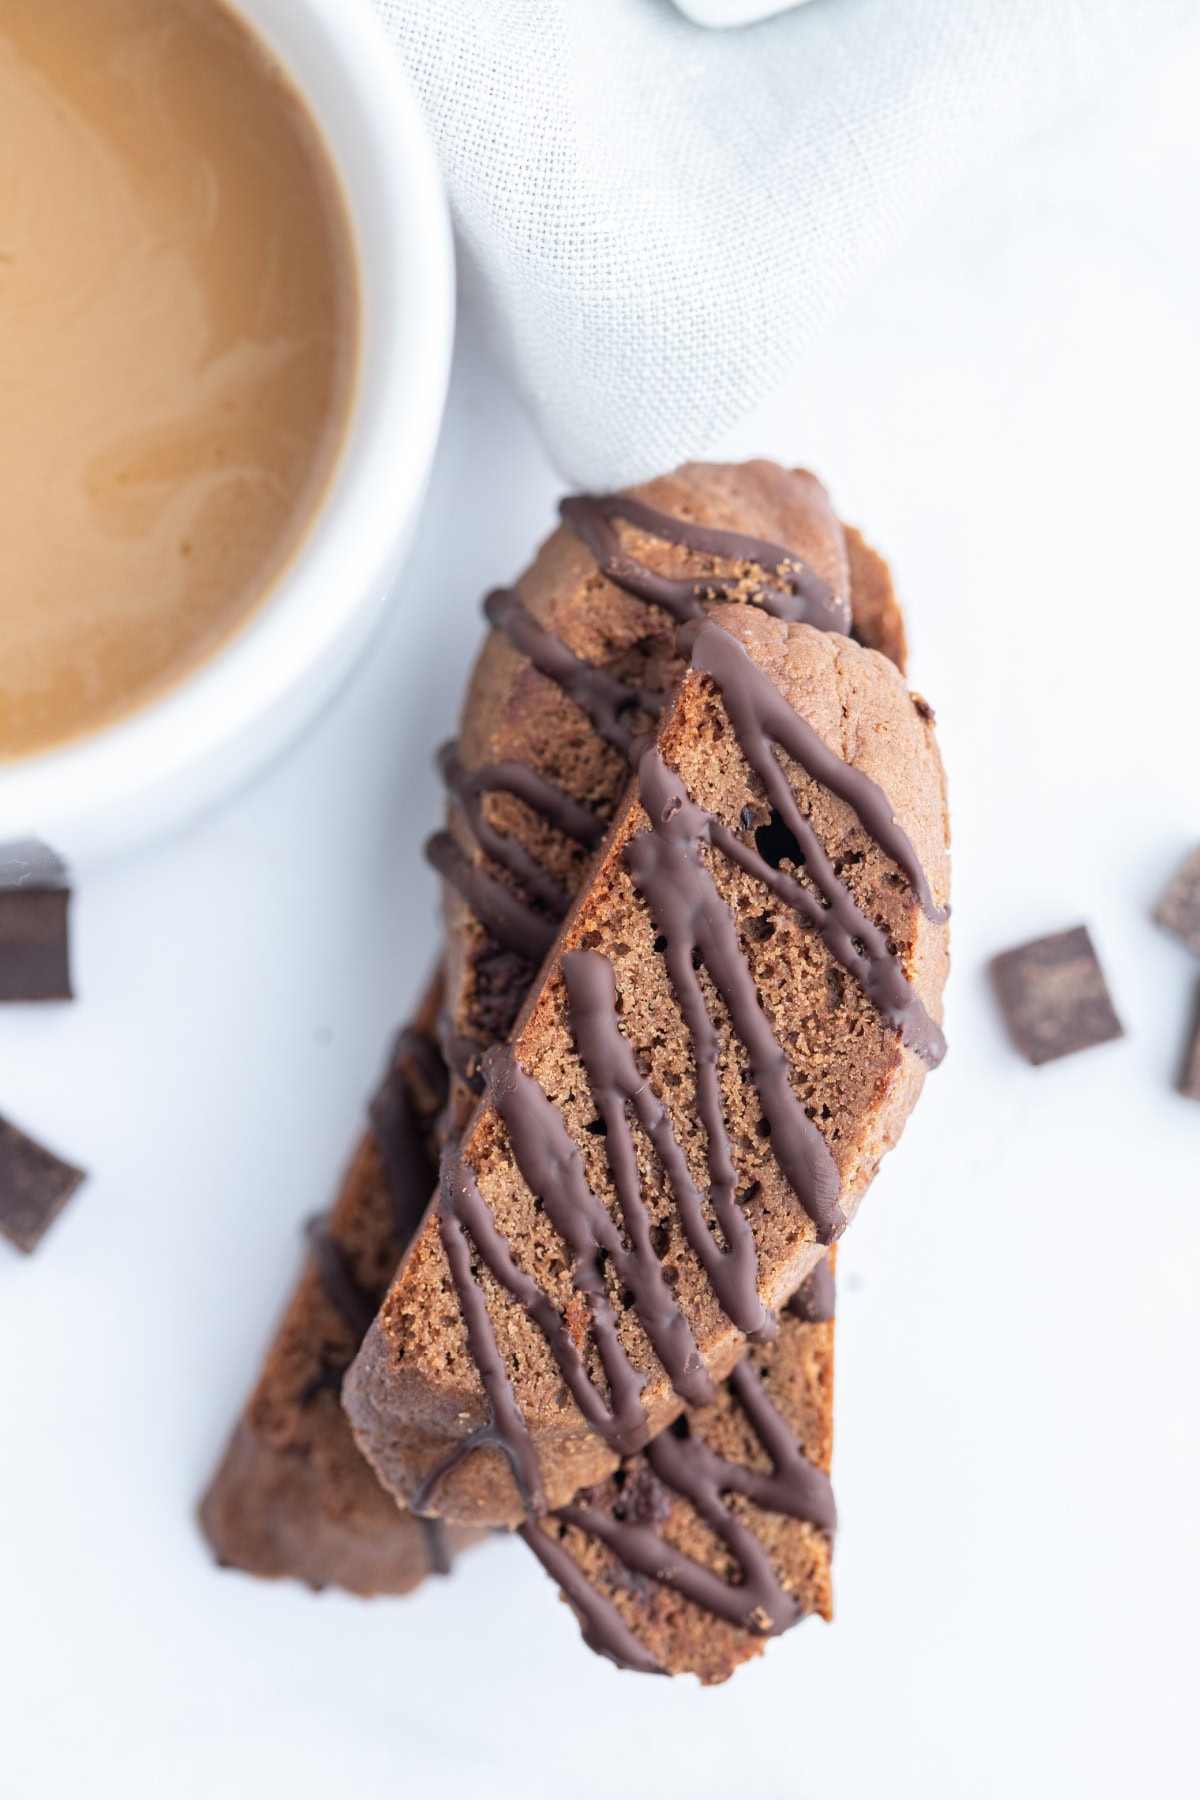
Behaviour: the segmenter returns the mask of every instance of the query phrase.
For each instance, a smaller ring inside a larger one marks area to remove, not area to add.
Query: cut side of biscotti
[[[349,1373],[343,1396],[359,1442],[388,1486],[423,1510],[463,1523],[508,1524],[558,1508],[647,1444],[689,1405],[703,1406],[844,1227],[942,1050],[938,1019],[947,959],[945,796],[928,707],[910,696],[895,666],[837,633],[783,619],[753,604],[722,606],[685,626],[677,650],[688,670],[635,761],[638,774],[504,1051],[485,1061],[486,1096],[443,1170],[439,1218],[424,1229]]]
[[[831,1559],[836,1515],[829,1475],[832,1447],[833,1325],[833,1249],[783,1310],[778,1338],[748,1351],[707,1409],[690,1409],[643,1451],[623,1460],[613,1475],[555,1514],[520,1527],[525,1541],[560,1587],[591,1648],[626,1669],[649,1673],[696,1674],[705,1686],[721,1682],[776,1637],[810,1615],[832,1618]]]
[[[219,1563],[265,1577],[293,1577],[315,1588],[336,1584],[359,1594],[408,1593],[430,1572],[445,1572],[453,1554],[478,1538],[477,1532],[416,1518],[383,1490],[355,1444],[339,1398],[341,1381],[403,1252],[428,1207],[436,1185],[436,1122],[446,1097],[447,1077],[434,1034],[443,990],[433,982],[412,1026],[401,1033],[384,1081],[371,1108],[372,1126],[360,1143],[330,1216],[311,1224],[305,1269],[283,1316],[257,1382],[200,1509],[201,1525]]]

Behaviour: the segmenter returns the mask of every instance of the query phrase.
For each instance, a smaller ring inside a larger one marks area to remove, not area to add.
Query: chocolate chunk
[[[70,978],[68,920],[70,891],[64,866],[49,848],[32,841],[0,846],[0,1001],[68,1000],[73,998]]]
[[[63,1161],[0,1117],[0,1232],[24,1253],[32,1253],[51,1224],[84,1179],[84,1173]]]
[[[1030,1062],[1036,1065],[1124,1036],[1087,928],[1081,927],[1023,945],[995,958],[991,967],[998,996],[1015,1045]]]
[[[1200,954],[1200,848],[1196,848],[1182,866],[1164,895],[1155,914],[1157,922],[1178,936],[1193,950]]]

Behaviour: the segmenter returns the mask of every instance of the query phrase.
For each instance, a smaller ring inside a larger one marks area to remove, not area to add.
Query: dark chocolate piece
[[[1155,913],[1155,921],[1177,936],[1194,951],[1200,954],[1200,848],[1196,848],[1178,872],[1165,893]]]
[[[68,923],[70,891],[65,869],[58,857],[45,846],[29,840],[0,847],[0,1001],[14,1002],[68,1000],[73,998],[70,974]]]
[[[1020,946],[995,958],[991,968],[1000,1003],[1016,1047],[1035,1066],[1124,1036],[1087,928],[1083,926]]]
[[[1192,1030],[1184,1068],[1180,1079],[1179,1090],[1187,1098],[1200,1101],[1200,990],[1198,990],[1193,1016]]]
[[[63,1161],[8,1122],[0,1118],[0,1231],[18,1250],[30,1255],[85,1177],[84,1172]]]

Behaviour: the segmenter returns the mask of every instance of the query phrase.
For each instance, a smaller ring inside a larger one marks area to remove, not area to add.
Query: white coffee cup
[[[182,682],[129,717],[50,752],[0,765],[0,844],[33,837],[49,844],[76,867],[178,824],[256,771],[311,719],[346,676],[379,622],[415,528],[443,413],[453,333],[454,292],[452,239],[438,167],[416,98],[368,0],[224,0],[250,25],[281,63],[319,127],[344,195],[357,255],[360,313],[358,378],[351,415],[334,477],[298,553],[264,602],[223,648]]]

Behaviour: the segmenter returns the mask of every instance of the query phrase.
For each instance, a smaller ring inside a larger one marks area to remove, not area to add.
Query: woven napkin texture
[[[686,20],[667,0],[373,0],[422,98],[438,148],[457,229],[464,286],[565,478],[595,489],[626,483],[701,453],[786,373],[840,303],[943,198],[999,151],[1070,107],[1193,8],[1194,0],[822,0],[740,30],[711,33]]]

